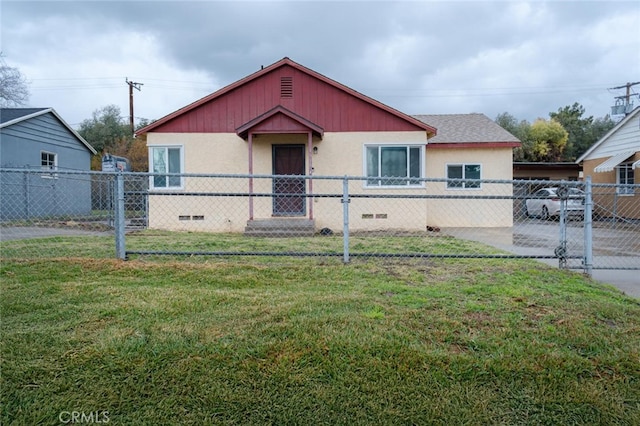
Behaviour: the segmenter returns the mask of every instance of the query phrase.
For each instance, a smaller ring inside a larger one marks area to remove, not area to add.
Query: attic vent
[[[281,98],[292,98],[293,96],[293,78],[291,77],[281,77]]]

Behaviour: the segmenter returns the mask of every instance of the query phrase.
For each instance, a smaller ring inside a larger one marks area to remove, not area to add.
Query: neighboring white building
[[[640,106],[631,112],[612,129],[600,139],[575,162],[583,165],[583,173],[585,177],[590,176],[594,184],[615,184],[620,185],[640,183]],[[640,193],[637,187],[629,187],[619,186],[615,188],[603,188],[593,195],[597,206],[611,206],[615,204],[615,215],[630,218],[640,218]],[[612,213],[604,212],[598,212],[606,217]]]

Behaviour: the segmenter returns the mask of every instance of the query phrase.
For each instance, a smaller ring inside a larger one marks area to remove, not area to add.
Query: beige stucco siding
[[[155,190],[149,197],[149,227],[155,229],[196,231],[235,232],[243,230],[246,223],[247,199],[242,197],[170,196],[162,196],[163,190]],[[150,133],[147,137],[147,146],[183,146],[184,173],[223,174],[248,173],[246,143],[234,134],[190,134]],[[205,178],[188,177],[184,179],[184,188],[180,190],[172,190],[171,193],[179,193],[246,192],[248,187],[245,179],[235,179],[222,181]]]
[[[350,228],[354,230],[389,229],[424,230],[427,225],[440,226],[508,226],[512,225],[511,202],[478,200],[473,202],[454,200],[379,198],[361,198],[367,195],[382,194],[386,195],[451,194],[443,185],[430,183],[422,188],[366,188],[363,180],[349,182],[349,193],[354,195],[349,203],[350,215]],[[247,197],[232,196],[233,193],[248,193],[250,181],[246,178],[221,179],[186,177],[184,183],[183,193],[226,193],[230,196],[162,196],[158,190],[149,198],[149,227],[176,230],[205,230],[215,232],[242,232],[249,217],[249,201]],[[314,137],[313,146],[318,148],[317,153],[309,155],[305,148],[305,170],[319,176],[362,176],[364,172],[364,145],[369,144],[405,144],[426,145],[425,132],[353,132],[349,133],[324,133],[322,140]],[[183,146],[185,173],[222,174],[249,174],[248,142],[234,134],[188,134],[148,133],[147,141],[148,146],[159,145]],[[511,179],[511,149],[482,150],[432,150],[426,149],[425,173],[427,177],[443,178],[446,174],[446,163],[482,163],[482,179]],[[343,205],[339,198],[322,196],[328,194],[342,194],[342,179],[313,179],[313,193],[319,195],[306,203],[307,218],[312,208],[317,228],[342,229]],[[277,144],[307,144],[307,135],[259,135],[253,138],[253,173],[258,176],[272,174],[272,145]],[[272,179],[255,177],[253,181],[255,219],[272,218],[272,198],[260,195],[272,193]],[[472,194],[485,193],[491,185],[484,185],[481,191],[464,191]]]
[[[351,197],[349,205],[349,226],[353,230],[402,229],[415,229],[424,230],[426,226],[426,201],[422,199],[415,200],[403,199],[362,198],[363,196],[381,194],[385,195],[412,194],[424,194],[424,188],[366,188],[365,180],[350,180],[348,192],[361,197]],[[323,140],[317,144],[319,152],[313,156],[314,174],[324,176],[346,176],[359,177],[364,175],[364,148],[366,144],[374,145],[379,144],[426,145],[426,136],[424,132],[355,132],[351,133],[325,133]],[[314,216],[318,228],[327,227],[333,229],[342,230],[343,205],[340,199],[319,197],[314,199]],[[314,185],[314,193],[342,193],[343,180],[315,180]]]
[[[509,227],[513,225],[513,200],[506,199],[431,199],[428,205],[428,225],[438,227]],[[438,179],[446,177],[448,164],[481,164],[481,180],[512,180],[512,148],[497,148],[487,149],[479,148],[449,149],[427,148],[426,177]],[[433,194],[438,194],[451,197],[456,195],[475,196],[511,196],[513,189],[511,183],[483,183],[481,189],[448,189],[445,182],[428,183],[428,193]]]

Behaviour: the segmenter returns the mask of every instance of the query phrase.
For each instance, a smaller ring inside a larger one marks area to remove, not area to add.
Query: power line
[[[462,94],[476,96],[499,96],[513,94],[547,94],[569,92],[585,92],[603,90],[608,84],[591,84],[589,85],[554,86],[528,86],[496,87],[474,87],[445,89],[439,88],[389,88],[379,87],[361,88],[360,90],[367,93],[380,92],[391,92],[403,96],[402,92],[410,92],[412,97],[431,97],[436,96],[441,97],[458,96]],[[32,89],[45,90],[59,90],[115,88],[120,84],[103,81],[120,79],[122,77],[97,77],[93,78],[52,78],[32,79],[33,84],[39,81],[54,83],[45,85],[32,87]],[[144,78],[148,87],[178,90],[190,90],[200,88],[211,88],[212,82],[205,81],[191,81],[168,79]],[[75,84],[55,84],[56,81],[73,81]],[[87,84],[77,84],[81,80],[95,81]],[[623,88],[626,86],[621,86],[612,89]],[[468,92],[485,92],[474,94]]]
[[[62,89],[103,88],[110,88],[119,87],[120,83],[122,77],[99,77],[91,78],[88,77],[84,78],[48,78],[32,79],[31,82],[35,84],[35,89]],[[174,88],[211,87],[212,83],[208,81],[190,81],[166,79],[143,78],[147,82],[156,82],[148,85],[154,87]]]
[[[630,113],[632,108],[633,104],[630,100],[632,94],[631,91],[631,87],[640,84],[640,82],[636,82],[632,83],[628,82],[625,84],[620,86],[609,88],[612,90],[626,89],[625,95],[617,96],[613,99],[616,99],[616,104],[611,107],[612,115],[625,115]],[[620,102],[624,100],[623,104]]]
[[[621,96],[617,96],[616,99],[626,99],[626,104],[629,104],[631,93],[630,89],[634,86],[640,84],[640,82],[636,82],[632,83],[629,82],[624,85],[619,86],[610,88],[610,90],[626,89],[626,94]]]

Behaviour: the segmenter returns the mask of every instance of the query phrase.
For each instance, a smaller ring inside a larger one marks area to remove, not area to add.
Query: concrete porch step
[[[261,237],[281,237],[304,236],[313,236],[315,233],[315,221],[310,219],[290,218],[275,218],[271,219],[258,219],[248,221],[243,235]]]

